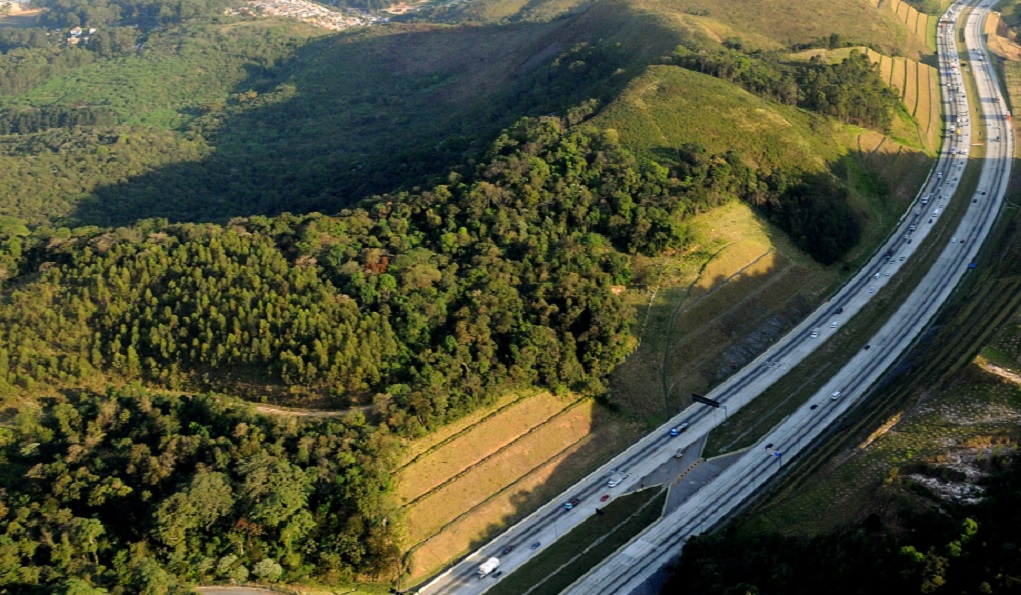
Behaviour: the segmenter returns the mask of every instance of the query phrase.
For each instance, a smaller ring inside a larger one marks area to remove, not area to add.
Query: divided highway
[[[981,28],[989,9],[985,3],[971,12],[964,29],[979,97],[974,99],[991,131],[975,197],[955,197],[970,203],[954,237],[923,280],[895,314],[870,341],[870,349],[858,353],[823,389],[718,477],[569,588],[570,593],[628,593],[677,556],[687,539],[723,520],[779,472],[779,466],[805,448],[857,400],[905,350],[929,322],[965,273],[993,224],[1005,194],[1013,151],[1013,139],[1008,116],[982,41]],[[891,237],[870,262],[824,305],[755,360],[706,396],[720,402],[730,414],[744,406],[811,353],[869,301],[909,259],[957,189],[966,160],[972,125],[954,37],[955,18],[968,3],[958,2],[943,17],[950,23],[939,34],[939,55],[948,128],[938,164]],[[424,593],[482,593],[497,581],[475,577],[479,563],[491,557],[501,558],[500,570],[509,573],[595,512],[601,494],[622,494],[670,458],[678,448],[688,446],[722,420],[719,413],[700,405],[681,414],[563,493],[559,501],[548,503],[420,589]],[[613,469],[630,472],[629,479],[611,489],[606,483]],[[683,422],[691,424],[686,432],[671,438],[668,430]],[[564,510],[563,501],[578,499],[572,510]]]

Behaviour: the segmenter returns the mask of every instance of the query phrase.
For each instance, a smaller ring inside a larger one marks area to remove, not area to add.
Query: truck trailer
[[[491,557],[478,568],[477,574],[480,579],[488,575],[498,568],[500,563],[499,559],[495,557]]]

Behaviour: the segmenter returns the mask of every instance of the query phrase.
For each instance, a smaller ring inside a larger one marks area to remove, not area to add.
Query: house
[[[76,37],[80,37],[82,34],[82,28],[80,27],[73,27],[75,28],[71,28],[69,32],[71,36]]]

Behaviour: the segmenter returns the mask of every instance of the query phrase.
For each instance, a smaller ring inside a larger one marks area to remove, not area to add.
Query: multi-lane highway
[[[870,348],[857,354],[821,391],[713,481],[605,562],[571,586],[570,593],[627,593],[679,554],[684,542],[728,515],[778,472],[780,466],[806,447],[856,401],[903,352],[933,316],[964,274],[992,225],[1006,189],[1013,139],[1005,108],[982,44],[981,25],[989,9],[982,7],[971,11],[965,29],[978,96],[975,100],[990,131],[976,196],[952,198],[970,202],[952,243],[947,245],[935,264],[898,311],[869,342]],[[940,71],[944,82],[944,110],[949,122],[940,158],[918,197],[876,256],[822,307],[750,364],[706,396],[722,403],[731,414],[745,405],[809,355],[865,305],[903,267],[913,262],[908,258],[926,236],[957,189],[969,149],[972,122],[952,28],[965,3],[957,3],[947,13],[948,24],[939,34]],[[493,578],[477,579],[477,566],[492,555],[501,558],[501,572],[510,572],[593,513],[602,495],[623,493],[670,458],[674,452],[709,431],[721,419],[718,413],[704,407],[686,411],[566,491],[560,501],[550,502],[420,589],[429,593],[482,593],[496,582]],[[611,489],[606,485],[612,469],[629,471],[630,479]],[[671,438],[667,430],[683,421],[691,424],[686,432]],[[575,498],[580,502],[570,510],[564,510],[563,501]]]

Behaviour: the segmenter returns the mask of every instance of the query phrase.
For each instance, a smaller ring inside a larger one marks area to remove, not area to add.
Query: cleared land
[[[542,424],[552,422],[555,417],[573,404],[571,400],[557,398],[547,392],[515,402],[516,406],[506,408],[485,423],[474,425],[449,442],[430,452],[430,456],[423,457],[403,469],[397,492],[402,502],[411,502],[508,446]],[[476,448],[464,448],[465,444],[485,445],[486,449]]]
[[[423,578],[437,571],[454,557],[466,552],[557,494],[634,440],[642,432],[640,428],[588,400],[582,401],[541,425],[550,411],[529,403],[534,400],[551,400],[546,396],[522,400],[509,406],[500,414],[480,422],[440,448],[429,452],[400,473],[401,484],[420,469],[426,470],[447,464],[446,457],[459,456],[460,451],[487,453],[491,456],[427,495],[405,510],[409,530],[406,544],[412,554],[411,579]],[[532,415],[531,422],[537,429],[523,431],[518,439],[500,449],[507,436],[502,428],[510,419]]]

